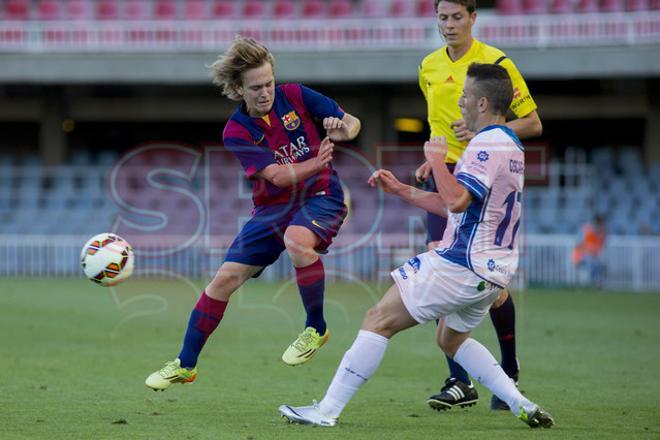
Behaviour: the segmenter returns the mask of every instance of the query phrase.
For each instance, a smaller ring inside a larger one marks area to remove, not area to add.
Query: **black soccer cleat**
[[[427,399],[427,403],[431,408],[439,411],[446,410],[456,407],[462,408],[472,406],[476,404],[478,400],[478,394],[476,389],[472,385],[468,385],[454,378],[448,378],[440,393],[431,396]]]

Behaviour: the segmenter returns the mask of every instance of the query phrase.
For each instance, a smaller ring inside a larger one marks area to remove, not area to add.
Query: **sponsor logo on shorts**
[[[405,280],[409,279],[403,267],[401,267],[398,269],[401,277]]]
[[[325,230],[326,228],[320,225],[316,220],[312,220],[311,224],[321,229]]]
[[[417,273],[420,268],[421,264],[421,262],[419,258],[418,257],[414,257],[409,260],[408,263],[413,269],[414,273]]]

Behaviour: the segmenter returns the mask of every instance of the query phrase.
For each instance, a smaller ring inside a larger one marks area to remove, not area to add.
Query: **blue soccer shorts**
[[[322,241],[316,249],[318,253],[325,253],[342,225],[347,213],[347,208],[343,201],[343,197],[316,196],[307,199],[301,203],[291,204],[281,204],[257,207],[252,218],[246,223],[233,242],[226,255],[225,261],[264,267],[274,263],[285,249],[284,240],[284,234],[288,226],[295,225],[305,227],[317,235]]]

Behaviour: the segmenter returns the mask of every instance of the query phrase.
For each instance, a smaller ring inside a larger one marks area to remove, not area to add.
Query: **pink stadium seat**
[[[412,16],[414,12],[413,7],[412,9],[413,4],[408,0],[393,0],[390,4],[390,15],[396,17],[401,17]]]
[[[151,12],[150,8],[151,4],[145,0],[127,0],[125,4],[124,11],[124,18],[131,20],[145,20],[151,17]]]
[[[306,0],[303,6],[303,11],[302,15],[306,18],[321,18],[325,17],[326,13],[326,5],[324,1],[320,0]]]
[[[546,0],[523,0],[522,5],[523,13],[528,14],[543,14],[547,12]]]
[[[579,13],[594,13],[599,12],[598,0],[579,0],[576,7],[575,11]]]
[[[331,0],[329,7],[329,13],[330,17],[335,18],[348,18],[353,16],[353,6],[351,0]]]
[[[273,16],[278,19],[293,18],[296,16],[296,6],[293,0],[276,0],[276,1],[273,7]]]
[[[5,17],[8,20],[26,20],[30,18],[31,12],[31,6],[29,0],[7,0],[6,4]]]
[[[245,18],[255,19],[259,18],[263,18],[266,14],[266,10],[265,3],[260,0],[245,0],[242,10],[242,16]]]
[[[209,13],[208,2],[205,0],[187,0],[185,4],[184,11],[184,15],[186,19],[191,20],[200,20],[209,18]]]
[[[211,14],[212,17],[222,19],[230,18],[236,15],[236,3],[232,0],[216,0],[213,4]]]
[[[498,0],[496,6],[497,11],[501,15],[518,15],[523,12],[522,5],[522,0]]]
[[[365,17],[383,17],[387,15],[385,4],[382,0],[362,0],[361,5],[361,15]]]
[[[177,4],[179,3],[175,0],[157,0],[154,6],[154,18],[162,20],[176,20],[178,17],[178,9]]]
[[[55,20],[60,19],[62,14],[61,7],[61,2],[57,0],[40,0],[37,5],[37,16],[39,20]]]
[[[120,18],[120,5],[118,0],[98,0],[96,3],[96,17],[101,20],[114,20]]]
[[[552,0],[549,7],[549,12],[553,14],[568,14],[572,13],[573,9],[571,0]]]
[[[422,17],[436,17],[436,12],[433,0],[417,0],[416,10],[417,16]]]
[[[649,4],[648,0],[627,0],[626,3],[626,10],[634,12],[643,11],[649,10]]]
[[[649,10],[660,10],[660,0],[650,0]]]
[[[624,9],[624,0],[602,0],[600,6],[600,12],[622,12]]]
[[[66,3],[65,12],[66,19],[75,20],[88,19],[92,17],[92,13],[93,7],[91,1],[85,0],[70,0]]]

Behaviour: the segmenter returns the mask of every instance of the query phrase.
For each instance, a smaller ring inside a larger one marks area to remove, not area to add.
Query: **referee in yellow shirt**
[[[447,44],[428,55],[421,63],[419,71],[419,84],[427,103],[428,119],[431,130],[431,137],[446,136],[449,149],[446,158],[447,166],[452,173],[467,144],[475,134],[468,130],[461,116],[458,104],[469,65],[474,62],[499,64],[508,71],[514,87],[514,95],[510,110],[516,117],[505,124],[522,139],[541,135],[542,125],[536,110],[536,105],[523,78],[512,61],[500,50],[477,40],[472,35],[472,28],[476,19],[476,0],[434,0],[439,31]],[[502,355],[501,367],[517,383],[519,370],[516,354],[515,335],[515,308],[511,297],[505,289],[491,308],[490,315],[498,336]],[[478,399],[477,391],[472,385],[466,371],[448,357],[450,376],[440,392],[428,398],[427,403],[434,409],[441,410],[474,405]],[[427,223],[429,248],[433,249],[442,236],[448,219],[429,213]],[[427,189],[435,190],[428,163],[424,163],[416,171],[417,180],[426,182]],[[509,409],[505,403],[493,395],[491,401],[491,409]]]

